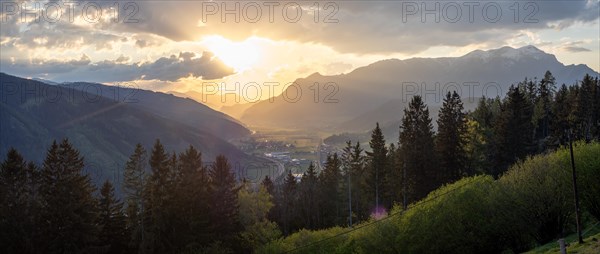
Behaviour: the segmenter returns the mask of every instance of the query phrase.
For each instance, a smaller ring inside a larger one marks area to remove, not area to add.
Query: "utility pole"
[[[583,243],[580,216],[579,198],[578,196],[577,181],[575,165],[574,157],[572,140],[571,133],[571,129],[568,130],[568,135],[570,154],[572,171],[573,187],[575,199],[576,219],[576,223],[578,235],[578,240],[581,245]]]

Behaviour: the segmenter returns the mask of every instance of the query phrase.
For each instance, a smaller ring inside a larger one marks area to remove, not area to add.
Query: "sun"
[[[241,72],[249,69],[257,63],[260,57],[260,48],[257,43],[252,37],[240,42],[235,42],[218,35],[216,36],[208,36],[203,38],[203,42],[207,45],[208,49],[215,54],[216,57],[223,61],[227,65],[235,69],[236,72]]]

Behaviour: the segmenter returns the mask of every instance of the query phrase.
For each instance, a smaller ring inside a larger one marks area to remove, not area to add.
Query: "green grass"
[[[588,229],[584,230],[584,244],[579,244],[577,240],[577,234],[572,234],[566,237],[564,241],[568,243],[567,249],[567,253],[592,254],[600,253],[600,224],[596,223],[593,227]],[[560,253],[558,242],[552,242],[545,245],[536,248],[526,253],[531,254],[539,254]]]

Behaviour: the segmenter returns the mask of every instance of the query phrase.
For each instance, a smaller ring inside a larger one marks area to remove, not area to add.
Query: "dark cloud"
[[[138,23],[110,23],[104,24],[108,28],[120,31],[153,33],[176,41],[196,40],[203,35],[218,34],[234,40],[242,40],[253,35],[266,37],[278,40],[292,40],[317,43],[331,46],[338,51],[346,53],[385,53],[398,52],[411,54],[423,51],[434,46],[461,46],[489,42],[497,42],[501,45],[521,30],[563,29],[577,22],[589,22],[598,20],[599,2],[593,1],[480,1],[475,2],[441,1],[335,1],[335,7],[320,10],[319,17],[315,23],[314,9],[309,8],[314,2],[297,2],[306,6],[299,21],[295,23],[286,21],[283,12],[284,1],[276,9],[271,23],[266,8],[262,2],[252,2],[262,6],[262,17],[255,23],[247,21],[254,13],[243,13],[243,7],[248,2],[240,1],[217,2],[219,10],[215,15],[206,16],[206,22],[198,26],[203,17],[203,1],[151,1],[149,2],[136,2],[139,6]],[[226,20],[222,21],[221,12],[223,3],[230,8],[235,8],[235,3],[240,3],[239,22],[235,21],[234,15],[225,16]],[[333,23],[325,22],[329,14],[334,14],[330,21],[338,21]],[[434,13],[423,12],[424,9],[435,9]],[[410,12],[413,7],[417,8],[414,13]],[[321,8],[326,3],[321,2]]]
[[[120,55],[116,60],[115,58],[115,62],[118,63],[123,63],[129,61],[130,59],[129,57],[122,55]]]
[[[135,45],[141,48],[142,48],[146,47],[148,43],[146,42],[148,41],[142,40],[136,40]]]
[[[206,22],[202,22],[206,1],[134,1],[126,13],[124,8],[129,2],[119,2],[120,18],[117,22],[108,19],[82,26],[66,21],[66,17],[56,23],[47,22],[18,24],[19,14],[6,16],[0,27],[0,35],[9,40],[1,47],[20,46],[28,48],[73,49],[82,45],[93,45],[97,50],[112,49],[114,43],[126,41],[128,37],[140,48],[160,45],[165,38],[175,41],[197,41],[204,35],[220,35],[235,40],[242,40],[254,35],[279,40],[289,40],[327,45],[342,53],[397,53],[414,54],[436,46],[463,46],[486,43],[490,46],[500,46],[523,30],[537,31],[545,29],[563,29],[579,22],[598,22],[599,2],[594,0],[583,1],[472,1],[468,2],[448,1],[335,1],[325,9],[325,2],[320,2],[319,14],[315,20],[314,2],[297,1],[305,7],[298,22],[289,22],[291,15],[284,14],[283,6],[294,2],[281,2],[275,7],[272,19],[264,2],[227,1],[215,2],[219,9],[215,15],[206,16]],[[256,15],[253,11],[243,13],[244,5],[255,3],[261,7],[262,13],[257,23],[247,21]],[[227,15],[224,23],[221,14],[224,3],[230,10],[236,3],[240,4],[238,23],[233,15]],[[96,1],[104,9],[113,6],[115,2],[105,1]],[[75,9],[76,16],[81,14],[86,1],[82,1]]]
[[[195,53],[189,52],[182,52],[178,56],[174,55],[167,57],[162,57],[152,62],[141,62],[129,64],[124,63],[127,57],[121,56],[116,60],[106,60],[99,62],[92,63],[88,57],[84,55],[78,60],[61,61],[57,60],[44,61],[40,60],[27,61],[23,60],[15,60],[14,62],[7,59],[2,59],[0,71],[16,75],[30,77],[43,77],[58,81],[82,81],[80,80],[99,82],[116,82],[136,80],[147,80],[176,81],[182,78],[192,77],[207,80],[221,78],[235,73],[232,68],[227,66],[209,52],[204,52],[199,58]]]

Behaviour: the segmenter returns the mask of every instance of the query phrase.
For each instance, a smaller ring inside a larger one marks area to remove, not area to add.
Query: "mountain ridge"
[[[443,96],[447,91],[456,90],[463,97],[503,97],[510,86],[527,78],[532,79],[541,78],[547,70],[551,71],[556,79],[557,86],[564,84],[571,85],[578,81],[586,74],[598,76],[597,72],[585,65],[565,65],[559,62],[555,56],[544,52],[532,45],[519,48],[504,47],[485,51],[477,50],[458,57],[391,59],[382,60],[357,68],[346,74],[327,76],[315,73],[295,81],[306,95],[296,102],[288,104],[282,95],[275,97],[273,102],[262,101],[248,108],[240,118],[247,124],[259,126],[274,124],[283,127],[310,128],[327,128],[334,131],[351,131],[356,130],[355,126],[343,126],[342,124],[370,111],[393,99],[409,100],[412,95],[418,94],[423,96],[429,105],[441,105]],[[309,87],[317,82],[322,86],[329,83],[334,84],[339,88],[336,95],[339,103],[323,103],[322,98],[310,98]],[[396,118],[402,119],[399,112]],[[398,112],[404,110],[399,107]]]
[[[97,183],[115,176],[115,181],[119,181],[126,160],[133,151],[136,144],[141,143],[149,152],[156,139],[160,139],[166,151],[180,153],[192,145],[202,152],[203,162],[210,162],[219,154],[227,155],[238,176],[244,173],[242,167],[250,162],[269,163],[258,158],[246,154],[231,144],[207,131],[157,115],[152,112],[126,102],[92,94],[64,86],[51,85],[38,81],[0,73],[0,81],[2,93],[0,104],[0,153],[5,154],[11,146],[21,152],[23,156],[37,163],[43,162],[47,148],[53,140],[69,139],[85,158],[86,169]]]

